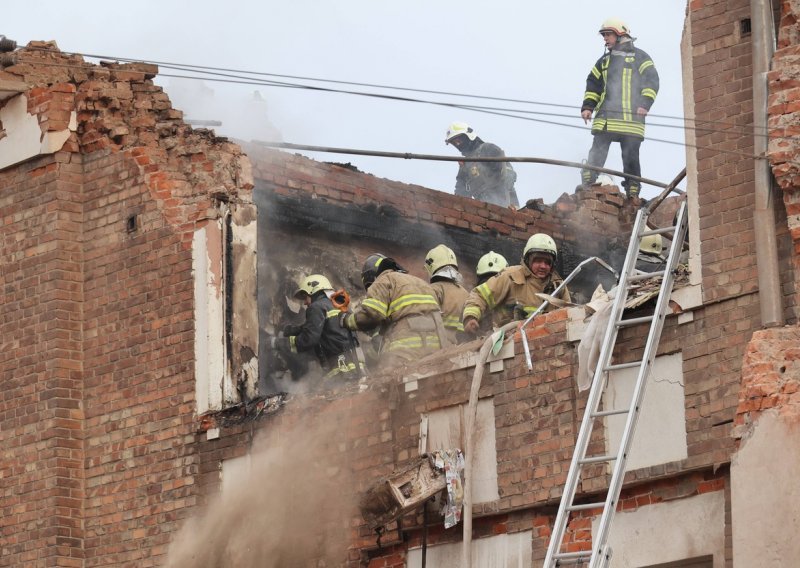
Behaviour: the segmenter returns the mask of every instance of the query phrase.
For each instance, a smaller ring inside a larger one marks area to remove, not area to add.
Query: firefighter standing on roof
[[[516,173],[509,162],[466,162],[461,162],[456,180],[455,195],[468,197],[506,207],[511,206],[518,207],[519,203],[515,189]],[[453,122],[446,132],[445,144],[451,144],[458,149],[465,158],[504,157],[504,152],[497,145],[485,142],[464,122]]]
[[[594,115],[592,125],[593,143],[587,159],[588,165],[600,167],[604,166],[611,142],[620,142],[624,173],[641,177],[639,147],[644,138],[645,118],[655,100],[659,87],[659,77],[653,62],[648,54],[634,45],[634,40],[627,25],[619,19],[613,18],[605,21],[599,31],[604,40],[607,51],[596,63],[587,77],[585,94],[580,114],[586,123]],[[626,177],[622,184],[629,199],[638,197],[640,192],[640,182]],[[597,178],[598,173],[591,170],[582,170],[582,183],[585,188],[592,185]]]
[[[536,294],[543,293],[552,294],[563,279],[553,270],[557,255],[556,244],[549,235],[538,233],[529,238],[523,252],[522,264],[509,267],[472,290],[465,304],[463,312],[464,331],[473,335],[478,332],[481,320],[491,311],[496,318],[498,326],[516,319],[523,319],[535,311],[545,301]],[[565,287],[559,295],[564,301],[571,301],[569,292]],[[549,305],[548,310],[555,308]]]
[[[445,245],[440,244],[429,251],[426,256],[425,267],[430,276],[430,282],[441,309],[443,322],[449,338],[452,343],[458,343],[462,338],[464,329],[461,320],[461,316],[465,300],[468,296],[468,291],[461,285],[462,277],[458,270],[457,258],[454,252]]]
[[[443,327],[440,309],[433,290],[426,282],[406,272],[395,260],[377,252],[366,258],[362,271],[362,282],[367,292],[367,296],[353,313],[343,318],[342,325],[353,331],[369,331],[379,327],[382,340],[379,364],[389,366],[400,362],[416,360],[449,344]]]
[[[317,357],[325,373],[325,378],[337,377],[348,378],[357,376],[357,361],[349,332],[338,325],[338,317],[342,312],[334,307],[329,296],[333,291],[333,287],[324,275],[314,274],[300,279],[294,297],[306,305],[305,322],[298,326],[285,326],[282,331],[283,337],[271,338],[271,345],[286,354],[295,354],[312,351]]]

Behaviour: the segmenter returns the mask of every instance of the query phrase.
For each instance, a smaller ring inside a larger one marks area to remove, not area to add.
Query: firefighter
[[[463,336],[463,326],[461,318],[464,303],[469,293],[461,284],[463,277],[459,272],[456,255],[451,249],[441,243],[426,254],[425,267],[430,277],[430,282],[440,307],[444,326],[451,343],[459,343]]]
[[[529,238],[523,251],[522,264],[509,267],[472,290],[465,304],[463,312],[464,331],[473,335],[478,332],[482,318],[490,312],[498,325],[503,325],[515,319],[524,319],[544,302],[536,293],[552,294],[563,279],[553,270],[557,255],[557,249],[554,241],[548,234],[538,233]],[[569,292],[565,287],[559,295],[563,300],[570,301]],[[555,309],[551,304],[547,311]]]
[[[314,352],[325,374],[323,378],[356,378],[359,374],[359,367],[354,336],[338,324],[338,317],[342,312],[334,307],[330,298],[333,292],[333,287],[325,276],[318,274],[313,274],[300,279],[293,297],[306,305],[305,322],[297,326],[290,325],[283,328],[281,337],[271,338],[271,345],[289,357],[302,353]]]
[[[501,255],[492,251],[491,251],[480,258],[476,267],[476,274],[478,278],[477,285],[481,285],[493,276],[505,269],[508,265],[507,260]]]
[[[665,269],[666,265],[666,258],[662,255],[663,245],[662,237],[658,234],[645,236],[641,239],[635,265],[636,270],[649,273],[661,271]]]
[[[514,186],[517,175],[509,162],[475,162],[465,161],[460,163],[455,186],[455,195],[463,196],[506,207],[511,206],[518,207],[519,203]],[[504,152],[497,145],[485,142],[464,122],[453,122],[447,130],[445,143],[454,145],[465,158],[504,157]]]
[[[593,143],[587,159],[587,165],[600,167],[604,166],[611,142],[620,142],[624,174],[641,176],[639,149],[644,138],[645,118],[654,102],[659,88],[659,77],[653,62],[648,54],[635,46],[629,27],[621,19],[613,18],[605,21],[599,31],[604,40],[607,50],[594,66],[587,77],[585,94],[581,109],[581,115],[586,124],[594,113],[592,125]],[[640,182],[626,177],[622,184],[628,198],[637,198],[640,192]],[[597,180],[597,172],[585,168],[582,172],[582,187],[588,187]]]
[[[368,331],[378,328],[381,339],[379,364],[385,366],[415,360],[433,352],[448,344],[442,322],[440,309],[433,290],[428,283],[406,272],[395,260],[379,253],[367,256],[362,269],[362,282],[368,295],[353,312],[342,318],[342,325],[353,331]]]

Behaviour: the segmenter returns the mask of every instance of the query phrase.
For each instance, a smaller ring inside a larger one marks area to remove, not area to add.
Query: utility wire
[[[237,76],[215,72],[211,75],[220,75],[227,78],[181,75],[159,73],[159,76],[174,78],[238,84],[292,88],[340,94],[346,94],[402,102],[410,102],[455,108],[493,115],[530,121],[557,126],[587,130],[584,126],[570,124],[494,111],[478,106],[410,98],[398,96],[337,89],[308,85],[302,85],[283,82],[243,78]],[[739,156],[750,159],[769,159],[766,157],[709,146],[702,146],[658,138],[646,137],[650,141]],[[104,56],[71,52],[60,52],[73,55],[77,55],[95,58],[104,58]],[[43,63],[43,65],[82,68],[74,65],[50,63]],[[137,62],[141,61],[124,58],[115,58],[123,61]],[[149,63],[167,66],[171,64],[148,61]],[[534,111],[513,111],[534,114],[541,114]],[[176,70],[192,71],[175,65]],[[717,133],[729,133],[729,131],[712,130]],[[28,48],[46,51],[51,51],[44,48]],[[186,68],[199,66],[187,65]]]
[[[443,91],[358,82],[271,73],[227,68],[168,62],[153,60],[145,60],[114,56],[73,52],[60,52],[65,54],[104,60],[112,60],[135,63],[142,62],[161,66],[167,68],[192,72],[225,72],[220,74],[225,77],[225,73],[242,74],[300,80],[403,91],[452,96],[553,107],[576,109],[575,105],[482,95],[476,95],[447,91]],[[731,122],[691,119],[679,116],[648,113],[649,117],[663,118],[703,124],[713,124],[738,128],[742,126]],[[695,127],[657,124],[650,122],[650,126],[675,127],[679,128],[726,132],[727,130],[717,130]],[[24,49],[51,52],[49,48],[28,47]],[[741,130],[748,135],[763,135],[767,134],[753,134],[756,128],[751,126],[752,130]],[[291,85],[285,82],[263,83],[267,85]],[[361,92],[340,91],[349,94],[366,94]],[[768,127],[757,127],[766,130],[774,130]],[[228,76],[242,78],[239,74]],[[302,87],[313,88],[313,86],[302,85]],[[263,84],[247,82],[243,84]],[[535,111],[517,111],[521,112],[537,112]],[[339,92],[334,89],[329,92]]]

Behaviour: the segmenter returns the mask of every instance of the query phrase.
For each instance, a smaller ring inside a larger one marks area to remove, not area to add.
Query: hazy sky
[[[167,62],[529,101],[543,104],[528,104],[298,80],[271,76],[252,78],[413,98],[452,104],[502,108],[501,113],[521,115],[526,119],[450,107],[282,87],[161,78],[157,80],[189,118],[222,120],[218,133],[250,139],[395,152],[458,155],[442,141],[448,124],[455,120],[467,121],[485,141],[497,143],[508,155],[582,161],[591,145],[591,134],[578,115],[587,73],[604,49],[598,30],[603,20],[613,15],[623,18],[638,38],[636,45],[651,54],[661,77],[661,88],[650,117],[641,154],[642,176],[668,182],[685,166],[684,147],[656,141],[652,138],[684,142],[678,119],[683,115],[680,45],[686,3],[682,0],[644,2],[640,0],[548,2],[525,0],[427,0],[301,0],[248,2],[243,0],[185,2],[142,0],[132,2],[36,0],[5,6],[3,34],[23,45],[31,40],[55,40],[63,51]],[[354,163],[360,170],[383,177],[452,192],[458,165],[451,162],[428,162],[316,153],[316,160]],[[539,197],[550,203],[580,181],[579,171],[547,165],[514,164],[518,173],[517,190],[521,201]],[[618,144],[612,147],[606,167],[622,170]],[[188,74],[161,66],[162,74]],[[645,185],[643,196],[650,197],[658,191]],[[253,101],[255,90],[263,101]]]

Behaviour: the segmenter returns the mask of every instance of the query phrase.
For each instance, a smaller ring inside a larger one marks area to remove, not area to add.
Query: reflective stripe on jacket
[[[463,312],[463,320],[472,317],[480,321],[488,312],[494,312],[497,325],[502,325],[522,316],[528,316],[544,302],[537,293],[552,293],[563,280],[554,271],[549,278],[543,280],[535,277],[524,264],[509,267],[472,290],[467,298]],[[571,301],[569,290],[565,287],[560,295],[561,300]],[[545,311],[551,311],[557,308],[551,305]],[[519,312],[519,317],[515,317],[515,312]]]
[[[380,326],[383,339],[382,353],[391,353],[396,358],[402,360],[414,360],[441,348],[434,315],[439,313],[440,309],[431,286],[415,276],[392,270],[388,270],[379,274],[367,292],[367,296],[357,308],[345,320],[345,325],[352,330],[368,331]],[[381,362],[386,361],[382,355]]]
[[[582,109],[594,111],[592,133],[606,131],[643,138],[645,130],[644,117],[637,115],[637,109],[641,107],[649,110],[654,102],[659,88],[659,76],[652,60],[646,52],[635,47],[631,41],[618,44],[597,61],[587,77]]]

